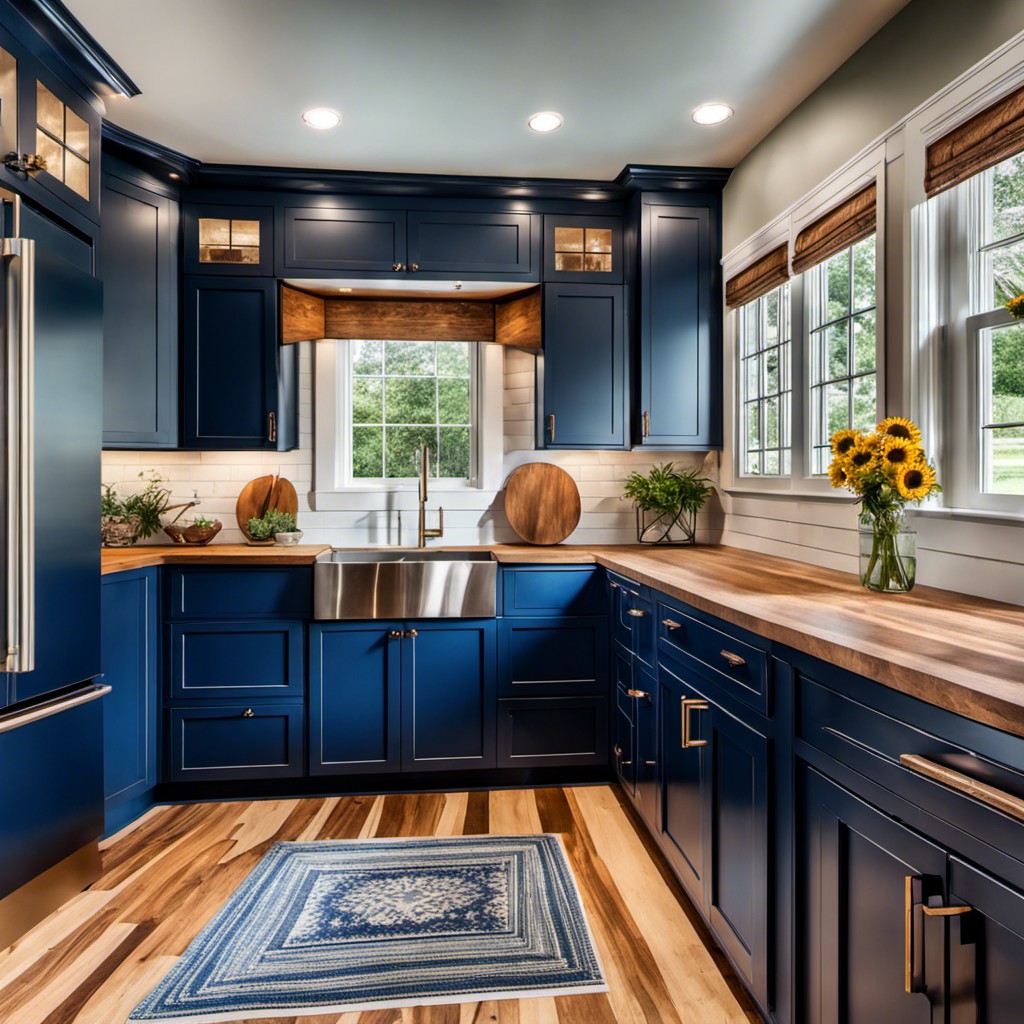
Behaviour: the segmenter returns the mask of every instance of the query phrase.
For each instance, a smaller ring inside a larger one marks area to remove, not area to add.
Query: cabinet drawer
[[[304,628],[301,622],[275,624],[254,622],[174,624],[168,628],[169,670],[169,697],[173,700],[221,698],[262,698],[303,697]]]
[[[565,696],[582,693],[605,694],[607,687],[607,649],[606,622],[603,617],[502,619],[499,628],[499,695],[508,697],[525,695]]]
[[[303,772],[303,746],[302,741],[304,709],[300,704],[248,706],[244,704],[222,705],[171,709],[168,713],[167,761],[168,779],[174,781],[248,779],[301,776]]]
[[[506,568],[502,569],[503,616],[531,615],[579,615],[604,614],[606,610],[600,570],[596,565],[558,567],[528,567]]]
[[[683,654],[698,662],[711,681],[722,684],[727,693],[765,715],[771,714],[767,641],[730,626],[727,631],[696,618],[673,605],[659,602],[657,616],[659,650],[669,655]]]
[[[167,610],[171,619],[193,618],[198,619],[282,618],[307,619],[312,617],[312,567],[250,568],[189,568],[171,567],[167,574]]]
[[[649,668],[654,669],[656,665],[655,607],[652,593],[648,587],[609,571],[608,580],[612,595],[612,629],[615,640],[634,655]]]
[[[529,767],[565,764],[600,765],[608,762],[608,711],[606,699],[597,697],[583,698],[539,698],[499,700],[498,729],[498,767]]]

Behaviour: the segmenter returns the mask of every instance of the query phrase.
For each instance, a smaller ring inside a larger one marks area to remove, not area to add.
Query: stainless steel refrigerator
[[[2,190],[4,234],[0,269],[0,631],[0,949],[99,873],[97,841],[103,826],[102,728],[101,697],[110,689],[99,682],[99,501],[102,400],[102,286],[98,280],[58,255],[65,233]]]

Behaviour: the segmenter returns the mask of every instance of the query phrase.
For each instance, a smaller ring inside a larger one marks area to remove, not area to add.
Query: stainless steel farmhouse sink
[[[321,555],[314,566],[314,617],[319,620],[333,620],[490,617],[496,614],[497,565],[488,551],[401,550],[351,551],[333,549]]]

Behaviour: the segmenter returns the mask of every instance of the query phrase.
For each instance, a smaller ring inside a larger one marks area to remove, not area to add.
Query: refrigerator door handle
[[[7,506],[6,537],[6,624],[5,649],[0,650],[0,670],[12,673],[31,672],[34,668],[35,612],[34,405],[35,283],[35,242],[25,238],[5,238],[0,249],[3,279],[2,283],[5,310],[3,326],[7,368],[6,478],[3,491]]]
[[[110,684],[92,684],[87,687],[73,692],[60,699],[40,704],[6,717],[0,716],[0,734],[6,733],[101,698],[112,691]]]

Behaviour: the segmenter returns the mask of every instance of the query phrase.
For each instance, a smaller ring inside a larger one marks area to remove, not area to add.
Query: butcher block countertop
[[[656,549],[637,545],[586,547],[569,545],[541,548],[524,545],[491,545],[495,559],[503,564],[600,564],[721,619],[921,699],[1005,731],[1024,736],[1024,608],[919,585],[908,595],[878,595],[864,590],[854,575],[725,546]],[[103,550],[103,573],[156,564],[311,564],[327,546],[263,547],[215,544],[207,547],[157,546]]]

